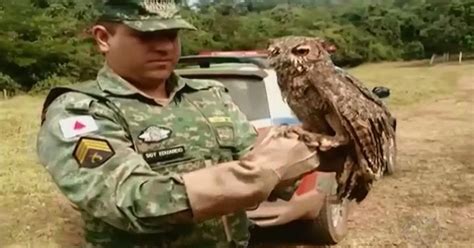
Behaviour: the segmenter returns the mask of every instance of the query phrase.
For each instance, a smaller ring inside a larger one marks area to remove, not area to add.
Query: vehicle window
[[[244,77],[242,78],[215,78],[221,82],[227,87],[232,98],[246,116],[251,121],[253,120],[270,118],[269,105],[268,103],[266,89],[263,81],[259,79],[255,78]]]
[[[206,76],[207,79],[211,79],[219,81],[225,85],[229,90],[229,92],[233,100],[247,117],[251,121],[261,119],[265,119],[270,118],[269,106],[268,103],[266,89],[263,81],[257,78],[251,77],[240,77],[236,76],[228,77],[224,77],[220,76],[216,77],[210,76]]]

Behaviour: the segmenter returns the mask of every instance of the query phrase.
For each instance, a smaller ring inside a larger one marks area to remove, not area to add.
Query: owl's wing
[[[382,108],[389,117],[391,117],[391,113],[390,112],[383,101],[365,86],[364,86],[362,82],[347,71],[340,68],[336,68],[336,71],[340,77],[342,77],[346,78],[347,82],[352,84],[355,87],[369,100],[373,102]]]
[[[366,87],[364,86],[362,82],[352,75],[346,71],[342,70],[341,75],[345,78],[344,82],[350,83],[360,91],[368,102],[372,102],[374,103],[383,110],[383,113],[379,111],[373,111],[372,120],[376,120],[379,124],[379,128],[373,130],[378,132],[377,134],[383,135],[384,141],[382,142],[382,146],[385,142],[389,142],[388,139],[394,139],[395,133],[394,118],[388,108],[382,100],[376,95]]]
[[[387,146],[384,144],[393,133],[390,124],[390,118],[384,105],[380,105],[372,94],[362,86],[349,78],[336,74],[312,85],[321,89],[329,101],[333,109],[338,115],[342,125],[350,137],[355,147],[357,157],[357,161],[349,183],[353,189],[349,194],[349,198],[355,198],[360,201],[364,198],[370,189],[370,186],[373,180],[382,174],[386,164],[385,157]]]
[[[360,93],[356,91],[345,91],[345,94],[334,103],[343,125],[352,138],[356,146],[359,157],[359,162],[362,163],[366,162],[371,174],[379,174],[380,171],[384,163],[383,156],[384,138],[389,132],[389,122],[384,110],[373,103],[373,102],[365,100],[365,97],[362,97]]]

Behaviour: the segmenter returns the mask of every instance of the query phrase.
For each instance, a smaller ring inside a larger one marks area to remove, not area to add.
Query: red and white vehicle
[[[337,186],[334,173],[316,171],[303,177],[292,191],[291,189],[283,198],[269,199],[261,204],[257,208],[248,210],[248,216],[256,225],[253,236],[260,241],[292,242],[302,244],[336,244],[344,238],[347,232],[347,221],[349,206],[347,201],[338,202],[332,201]],[[291,124],[297,124],[298,121],[282,98],[277,82],[276,72],[266,65],[265,53],[258,51],[248,51],[246,52],[206,52],[196,56],[182,57],[178,66],[177,73],[184,77],[212,79],[222,82],[229,90],[230,94],[235,102],[257,129],[261,131],[273,125]],[[283,240],[277,239],[282,236]],[[271,236],[266,240],[267,235]]]

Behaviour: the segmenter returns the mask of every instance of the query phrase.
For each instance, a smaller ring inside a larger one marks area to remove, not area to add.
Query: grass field
[[[395,108],[401,107],[428,100],[439,95],[452,92],[455,87],[458,79],[461,74],[474,68],[474,64],[471,63],[460,66],[454,63],[450,64],[445,64],[434,66],[428,66],[426,63],[417,61],[409,63],[391,63],[369,64],[363,65],[354,69],[350,70],[356,76],[364,81],[367,85],[372,86],[380,85],[389,87],[391,90],[391,96],[388,102]]]
[[[5,101],[0,101],[0,239],[0,247],[70,247],[80,241],[80,223],[76,213],[71,210],[67,202],[60,195],[43,168],[37,163],[36,152],[36,136],[40,122],[40,113],[43,97],[37,96],[19,96]],[[467,71],[474,71],[474,64],[468,63],[462,65],[452,64],[437,65],[432,67],[427,67],[418,63],[387,63],[363,65],[350,71],[371,86],[382,85],[391,88],[390,106],[395,109],[409,109],[413,106],[453,92],[460,77]]]

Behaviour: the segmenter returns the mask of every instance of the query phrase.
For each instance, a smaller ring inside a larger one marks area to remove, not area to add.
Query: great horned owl
[[[390,164],[394,162],[396,151],[395,132],[393,124],[393,118],[383,102],[354,77],[334,65],[330,57],[329,50],[330,45],[321,38],[288,36],[271,40],[268,49],[270,66],[276,70],[280,89],[289,106],[302,123],[302,127],[296,127],[291,130],[298,133],[311,146],[318,147],[321,155],[326,158],[321,165],[327,168],[332,166],[333,161],[343,159],[342,165],[331,168],[337,173],[339,196],[354,199],[358,202],[362,201],[369,192],[374,180],[380,178]]]

